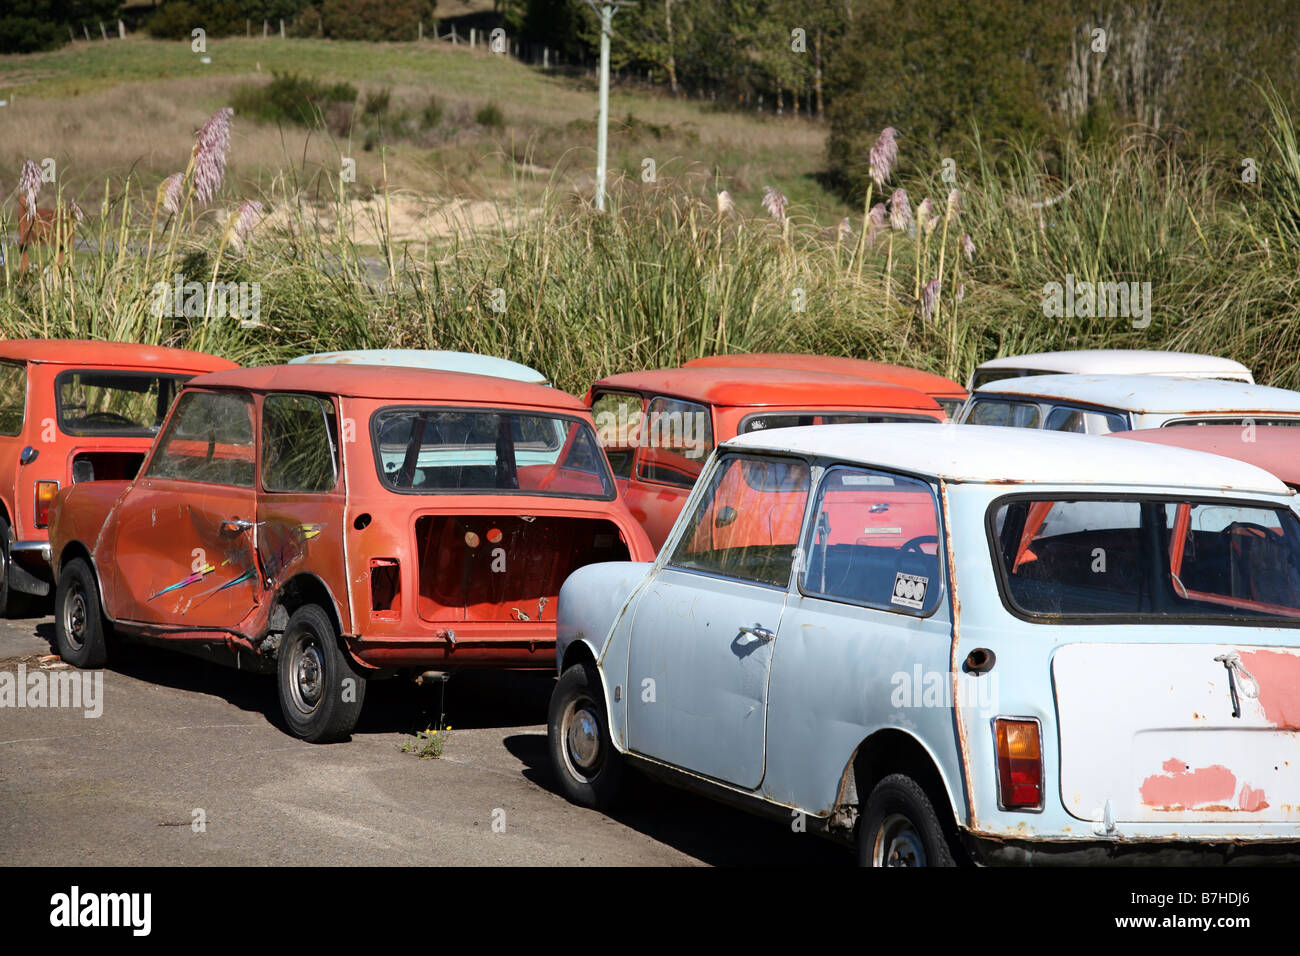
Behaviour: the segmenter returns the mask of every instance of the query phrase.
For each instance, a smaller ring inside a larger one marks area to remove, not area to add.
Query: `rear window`
[[[0,435],[18,436],[21,432],[25,416],[26,382],[26,366],[0,362]]]
[[[1066,432],[1088,434],[1106,434],[1128,430],[1128,423],[1125,416],[1117,413],[1076,408],[1065,406],[1053,407],[1047,418],[1045,429]]]
[[[515,411],[423,407],[381,408],[370,421],[379,479],[392,491],[418,493],[517,493],[607,499],[615,497],[612,475],[592,427],[579,419]]]
[[[152,436],[157,432],[182,384],[192,376],[111,370],[76,370],[59,373],[55,382],[59,427],[67,434],[77,436]]]
[[[1160,623],[1210,619],[1231,623],[1300,623],[1300,523],[1290,509],[1246,502],[1160,498],[1018,498],[994,503],[990,510],[990,534],[1004,600],[1021,615],[1050,622],[1064,618],[1149,620]]]
[[[894,414],[882,412],[844,411],[801,411],[779,411],[750,415],[743,420],[739,429],[740,434],[769,429],[813,425],[906,422],[925,422],[938,423],[938,418],[922,415]]]
[[[980,399],[972,402],[970,410],[964,421],[968,424],[1028,428],[1038,428],[1040,421],[1040,411],[1037,404],[988,399]]]
[[[996,369],[978,369],[974,371],[971,381],[971,391],[989,383],[1009,379],[1044,374],[1049,374],[1042,371],[1026,369],[1006,368]]]

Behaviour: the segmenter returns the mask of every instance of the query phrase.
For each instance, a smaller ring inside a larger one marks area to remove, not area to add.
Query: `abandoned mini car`
[[[276,671],[284,720],[292,732],[313,742],[346,738],[360,713],[367,678],[473,667],[548,667],[553,656],[557,590],[568,573],[587,562],[652,557],[647,539],[620,500],[585,406],[555,389],[485,376],[395,368],[289,365],[217,373],[192,380],[183,390],[136,480],[77,485],[60,495],[51,521],[51,540],[58,577],[56,632],[61,656],[78,667],[103,664],[109,635],[137,636],[228,657],[236,666]]]
[[[196,374],[238,367],[233,362],[204,353],[152,346],[81,340],[11,340],[0,343],[0,618],[8,611],[16,594],[47,595],[52,585],[48,536],[49,510],[59,489],[74,483],[134,477],[180,385]]]
[[[595,564],[577,571],[560,591],[556,685],[549,712],[549,750],[563,790],[575,802],[603,807],[615,798],[625,764],[856,844],[863,864],[897,866],[1068,861],[1300,858],[1300,523],[1292,490],[1260,468],[1214,455],[1097,437],[963,426],[880,424],[792,428],[737,437],[712,456],[656,562]]]

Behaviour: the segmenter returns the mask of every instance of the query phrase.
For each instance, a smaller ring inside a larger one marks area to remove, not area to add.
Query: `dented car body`
[[[627,763],[741,806],[791,819],[855,844],[865,865],[1116,861],[1197,862],[1245,858],[1300,859],[1300,529],[1293,490],[1259,468],[1213,455],[1084,436],[962,426],[883,424],[796,428],[739,437],[717,448],[655,563],[594,564],[575,573],[560,592],[556,687],[550,710],[550,754],[567,796],[586,805],[607,806]]]
[[[74,664],[91,667],[107,653],[102,629],[229,657],[239,666],[278,671],[282,709],[292,731],[312,741],[344,738],[355,724],[366,679],[429,669],[548,666],[553,652],[556,595],[567,573],[589,562],[652,556],[646,538],[619,499],[584,405],[555,389],[484,376],[399,368],[291,365],[222,372],[195,379],[183,390],[139,475],[134,480],[77,485],[60,497],[50,531],[59,583],[55,617],[61,653]]]
[[[183,383],[195,375],[238,367],[232,362],[204,353],[153,346],[79,340],[11,340],[0,343],[0,616],[8,609],[12,593],[47,595],[52,586],[48,530],[50,509],[59,490],[75,484],[133,477],[154,439],[173,398]]]

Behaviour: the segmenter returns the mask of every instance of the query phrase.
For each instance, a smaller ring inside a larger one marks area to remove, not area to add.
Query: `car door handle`
[[[221,531],[231,534],[236,534],[250,529],[254,526],[254,522],[246,519],[238,518],[225,519],[221,524]]]
[[[753,637],[759,641],[764,643],[772,641],[775,637],[775,632],[757,624],[751,627],[742,625],[739,629],[740,633],[748,635]]]

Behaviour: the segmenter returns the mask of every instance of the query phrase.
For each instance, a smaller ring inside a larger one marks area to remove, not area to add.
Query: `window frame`
[[[177,394],[152,446],[138,473],[138,480],[174,481],[220,488],[244,490],[256,494],[259,489],[260,461],[260,434],[257,403],[257,395],[244,389],[214,388],[182,388]],[[202,396],[232,396],[248,403],[253,412],[252,431],[253,465],[254,469],[253,480],[247,484],[234,484],[191,478],[152,474],[152,470],[159,458],[164,446],[162,439],[167,436],[172,423],[180,409],[180,403],[186,394]]]
[[[1047,413],[1042,419],[1042,424],[1038,427],[1045,431],[1053,431],[1066,434],[1099,434],[1088,432],[1066,432],[1061,429],[1053,429],[1048,427],[1048,421],[1059,411],[1119,417],[1124,424],[1124,428],[1105,434],[1115,434],[1119,432],[1133,430],[1132,421],[1130,413],[1122,409],[1103,406],[1092,406],[1084,404],[1051,400],[1045,403],[1048,409]]]
[[[258,449],[256,454],[257,468],[257,486],[259,493],[271,495],[330,495],[339,491],[342,465],[337,427],[332,430],[327,417],[322,410],[333,468],[333,482],[328,489],[314,490],[283,490],[270,488],[266,485],[264,472],[266,457],[266,404],[275,398],[308,398],[328,406],[333,410],[336,424],[340,419],[339,412],[333,396],[318,393],[285,391],[264,393],[261,397],[260,407],[256,409],[258,426],[256,438]]]
[[[147,369],[121,368],[76,367],[65,369],[57,373],[54,380],[55,417],[59,430],[65,435],[82,438],[155,438],[165,430],[171,408],[179,398],[186,385],[197,373],[155,371]],[[127,430],[120,426],[111,430],[81,430],[70,428],[64,414],[64,405],[61,390],[63,384],[70,377],[84,374],[100,374],[149,379],[171,379],[175,386],[175,391],[158,427],[142,426]]]
[[[755,418],[767,416],[794,415],[824,416],[835,415],[871,416],[881,417],[890,419],[889,423],[923,423],[944,424],[938,418],[920,413],[898,412],[882,409],[844,408],[839,409],[831,408],[804,409],[798,408],[784,409],[777,407],[762,411],[758,411],[745,415],[737,425],[737,436],[756,433],[747,430],[748,423]],[[815,426],[777,426],[777,429],[787,427],[817,427]],[[770,429],[759,429],[756,431],[766,431]],[[865,423],[848,423],[852,424],[867,424]]]
[[[1004,608],[1015,618],[1035,625],[1084,625],[1117,626],[1140,624],[1167,626],[1187,626],[1192,625],[1300,628],[1300,617],[1293,619],[1275,617],[1226,615],[1163,615],[1146,613],[1118,614],[1064,614],[1026,611],[1015,604],[1010,595],[1009,571],[1004,565],[996,533],[996,513],[1002,507],[1018,501],[1111,501],[1120,503],[1199,504],[1278,511],[1291,514],[1300,530],[1300,514],[1284,502],[1273,503],[1266,499],[1209,496],[1195,493],[1183,495],[1153,492],[1081,492],[1066,490],[1046,490],[1038,492],[1022,492],[999,496],[989,503],[985,512],[985,535],[999,598]],[[1161,536],[1161,562],[1167,562],[1169,558],[1167,537]]]
[[[703,480],[707,476],[709,485],[727,463],[733,460],[770,461],[774,460],[803,465],[808,471],[808,489],[800,521],[800,530],[795,542],[790,572],[785,583],[780,585],[706,569],[683,567],[672,562],[686,526],[676,526],[661,550],[661,558],[656,571],[668,570],[789,593],[792,580],[797,578],[802,562],[802,543],[809,513],[809,505],[818,483],[817,464],[810,458],[798,455],[729,450],[724,454],[712,454],[713,465],[701,473],[687,501],[687,507],[698,507],[707,491],[707,486]],[[680,514],[686,514],[685,506]],[[678,525],[682,521],[679,514]]]
[[[948,564],[945,543],[947,539],[942,498],[937,478],[865,464],[836,460],[822,463],[814,491],[810,496],[805,515],[800,547],[802,556],[794,579],[797,592],[801,598],[822,601],[849,607],[859,607],[871,610],[896,613],[919,619],[927,619],[939,613],[944,606],[948,591]],[[827,475],[837,469],[846,469],[879,474],[891,478],[903,478],[923,484],[929,489],[935,512],[937,545],[936,556],[938,563],[937,581],[939,589],[933,608],[927,612],[898,605],[884,605],[858,601],[805,589],[803,582],[807,571],[807,555],[811,553],[812,538],[816,528],[810,518],[819,508]]]
[[[638,427],[645,417],[647,405],[647,399],[644,393],[633,389],[601,388],[592,391],[589,409],[592,415],[598,441],[609,465],[611,473],[616,480],[631,481],[636,480],[640,444],[620,445],[611,446],[620,451],[625,450],[629,452],[627,472],[626,476],[620,476],[609,459],[609,447],[600,442],[600,425],[595,422],[596,410],[596,403],[605,396],[624,396],[637,399],[641,418],[638,422]]]
[[[980,427],[1008,427],[1029,430],[1045,430],[1044,426],[1046,419],[1045,409],[1046,403],[1039,399],[1026,396],[1016,396],[999,393],[994,395],[977,396],[973,395],[962,418],[962,424],[980,425]],[[981,404],[996,404],[1019,406],[1027,406],[1035,408],[1038,414],[1038,422],[1032,426],[1000,425],[981,425],[977,422],[971,420],[976,408]]]
[[[7,431],[0,431],[0,437],[16,438],[22,435],[26,426],[28,405],[31,387],[31,375],[28,363],[18,360],[0,360],[0,367],[17,369],[23,375],[23,387],[20,405],[20,416],[16,430],[11,432]]]
[[[544,497],[589,501],[615,501],[618,497],[618,487],[593,423],[580,415],[541,407],[509,407],[436,404],[416,404],[407,402],[382,406],[371,412],[368,421],[373,465],[380,488],[389,493],[405,495],[432,495]],[[388,412],[416,412],[426,411],[510,415],[521,417],[538,417],[573,423],[588,429],[600,462],[605,466],[604,479],[608,482],[609,494],[600,496],[574,494],[532,489],[460,488],[396,488],[385,480],[379,443],[379,416]]]
[[[686,485],[645,477],[642,473],[642,466],[644,462],[644,452],[647,447],[642,441],[638,441],[631,474],[627,480],[645,484],[681,490],[690,491],[702,475],[709,458],[718,449],[717,431],[713,404],[663,393],[641,393],[643,398],[642,415],[642,427],[648,427],[650,409],[655,401],[669,401],[696,406],[707,415],[710,432],[711,447],[704,451],[701,460],[701,472],[690,485]]]

